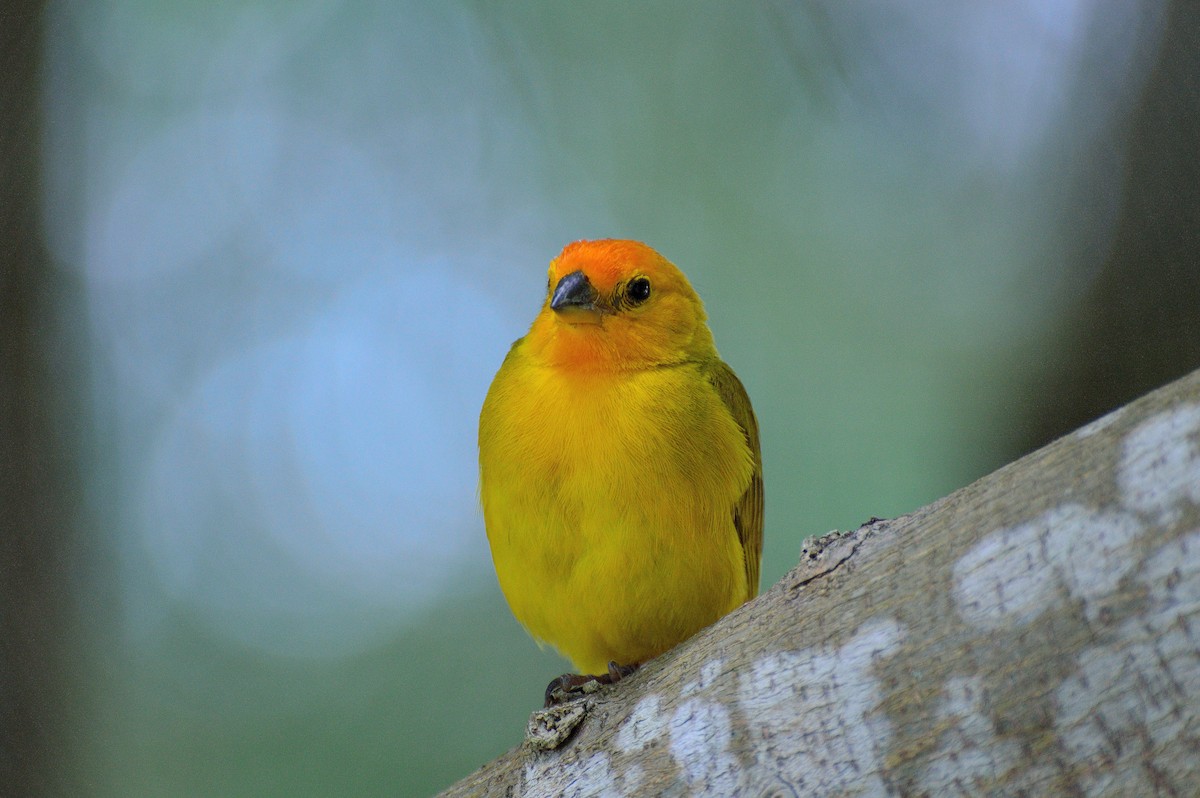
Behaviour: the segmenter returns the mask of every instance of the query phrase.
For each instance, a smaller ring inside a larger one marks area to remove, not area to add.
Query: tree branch
[[[808,541],[799,565],[764,594],[615,686],[551,714],[533,713],[531,739],[445,791],[443,796],[774,795],[1200,795],[1200,370],[910,515]]]

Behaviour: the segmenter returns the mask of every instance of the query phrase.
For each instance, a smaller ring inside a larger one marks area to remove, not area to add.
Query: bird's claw
[[[607,668],[608,683],[612,684],[620,681],[636,672],[640,666],[636,664],[628,665],[623,665],[619,664],[615,661],[609,661]]]
[[[631,675],[638,669],[638,665],[621,665],[613,661],[609,661],[606,673],[596,675],[564,674],[551,681],[546,688],[544,706],[549,707],[595,692],[603,686],[613,684]]]

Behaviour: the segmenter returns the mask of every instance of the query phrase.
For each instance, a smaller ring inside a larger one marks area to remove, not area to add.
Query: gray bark
[[[542,796],[743,795],[755,796],[1200,795],[1200,370],[910,515],[809,541],[797,566],[770,590],[624,681],[552,714],[534,712],[527,742],[449,788],[443,795]]]

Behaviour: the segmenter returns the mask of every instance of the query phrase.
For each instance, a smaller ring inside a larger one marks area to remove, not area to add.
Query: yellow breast
[[[563,374],[524,357],[518,341],[491,386],[480,418],[481,497],[490,545],[500,585],[516,618],[537,638],[553,645],[583,672],[601,673],[610,659],[623,664],[640,663],[672,647],[741,603],[749,595],[742,550],[733,522],[733,507],[751,480],[752,458],[744,436],[697,363],[614,375]]]

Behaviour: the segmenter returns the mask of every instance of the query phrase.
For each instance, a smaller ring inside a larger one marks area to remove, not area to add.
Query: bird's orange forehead
[[[612,289],[618,283],[635,273],[653,274],[661,271],[667,262],[658,252],[643,243],[630,240],[606,239],[593,241],[581,240],[568,244],[550,264],[550,277],[553,282],[574,271],[581,270],[601,293]]]

